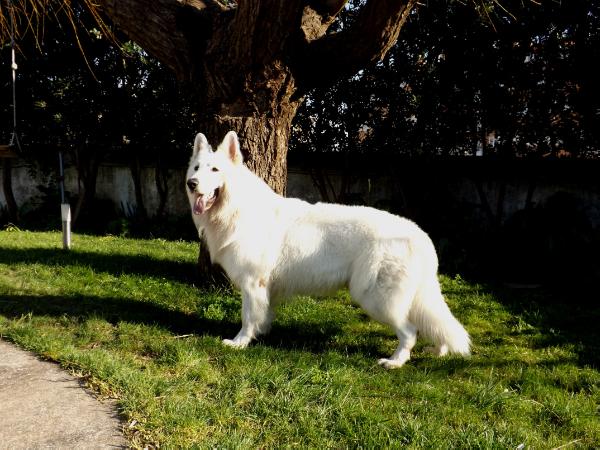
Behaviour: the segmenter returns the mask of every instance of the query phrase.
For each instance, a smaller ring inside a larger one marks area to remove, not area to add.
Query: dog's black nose
[[[198,179],[194,178],[191,178],[187,180],[187,185],[190,190],[191,191],[195,190],[195,189],[198,185],[199,184]]]

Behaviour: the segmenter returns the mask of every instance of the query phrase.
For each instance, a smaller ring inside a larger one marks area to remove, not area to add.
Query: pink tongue
[[[198,215],[202,214],[206,211],[207,201],[208,199],[206,195],[202,196],[197,196],[194,206],[193,210],[194,214]]]

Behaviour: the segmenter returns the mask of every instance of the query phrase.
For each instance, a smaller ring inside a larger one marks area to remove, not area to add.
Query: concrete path
[[[0,449],[84,449],[127,448],[128,444],[121,431],[122,427],[114,407],[106,403],[101,403],[83,388],[76,378],[68,374],[56,364],[39,360],[32,354],[24,351],[5,341],[0,340]]]

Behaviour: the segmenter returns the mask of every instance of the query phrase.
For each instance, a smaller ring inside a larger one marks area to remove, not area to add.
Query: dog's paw
[[[401,367],[404,365],[406,361],[399,360],[397,359],[392,359],[382,358],[378,360],[378,364],[387,369],[396,369]]]
[[[246,342],[241,340],[235,339],[223,339],[223,344],[229,347],[239,349],[243,349],[247,347],[249,342]]]

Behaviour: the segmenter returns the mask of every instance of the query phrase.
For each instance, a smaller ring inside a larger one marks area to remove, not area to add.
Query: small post
[[[63,163],[62,152],[59,151],[59,180],[61,199],[61,216],[62,222],[63,244],[63,249],[68,250],[71,246],[71,215],[70,204],[65,201],[64,176],[64,170]]]
[[[68,250],[71,246],[71,215],[70,204],[64,202],[61,206],[62,229],[63,235],[63,249]]]

